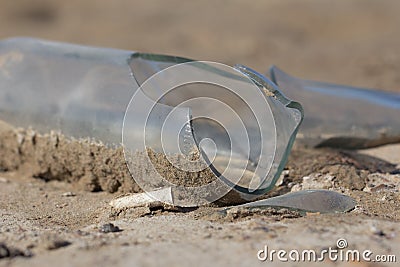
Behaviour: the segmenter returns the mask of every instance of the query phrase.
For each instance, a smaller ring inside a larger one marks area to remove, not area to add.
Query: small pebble
[[[54,240],[49,240],[46,242],[45,247],[48,250],[54,250],[71,245],[72,243],[68,241],[60,239],[52,239]]]
[[[54,206],[61,209],[68,206],[68,203],[62,203],[61,204],[57,204]]]
[[[371,225],[370,230],[374,235],[380,236],[382,237],[387,235],[383,232],[384,231],[374,226],[372,226]]]
[[[99,230],[103,233],[118,232],[122,231],[118,226],[114,226],[112,223],[108,223],[103,225],[102,225]]]
[[[9,257],[10,255],[10,253],[8,247],[7,248],[4,244],[0,244],[0,259],[3,258]]]
[[[3,177],[0,177],[0,182],[3,183],[8,183],[9,181],[9,180]]]
[[[0,259],[5,258],[11,258],[19,256],[25,257],[29,257],[32,255],[29,253],[25,253],[22,251],[18,249],[12,248],[7,247],[4,243],[0,243]]]

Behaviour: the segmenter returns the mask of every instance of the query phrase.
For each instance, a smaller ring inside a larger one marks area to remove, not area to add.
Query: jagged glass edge
[[[243,65],[237,64],[235,68],[251,79],[254,82],[261,88],[268,90],[271,94],[287,108],[292,108],[298,110],[300,113],[300,119],[297,124],[290,136],[288,142],[277,170],[269,186],[263,189],[260,189],[250,193],[258,195],[264,194],[273,189],[288,160],[289,155],[294,143],[297,134],[300,126],[304,118],[304,111],[300,103],[292,100],[285,96],[278,86],[268,79],[263,75],[252,69],[248,67]],[[262,90],[266,97],[270,97],[266,93]]]

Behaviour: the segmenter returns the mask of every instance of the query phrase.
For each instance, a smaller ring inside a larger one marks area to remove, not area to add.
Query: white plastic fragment
[[[110,204],[112,207],[119,210],[120,209],[139,207],[149,205],[153,205],[159,203],[173,203],[172,195],[172,191],[170,187],[162,189],[156,191],[141,193],[134,194],[120,197],[111,201]]]
[[[61,195],[63,197],[73,197],[77,195],[73,192],[66,192]]]

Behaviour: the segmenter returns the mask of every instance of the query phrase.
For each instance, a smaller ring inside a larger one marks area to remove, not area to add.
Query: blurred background
[[[270,0],[266,1],[214,0],[191,1],[165,0],[144,1],[128,0],[0,0],[0,37],[28,36],[75,43],[181,56],[195,59],[216,61],[232,65],[236,63],[247,65],[264,74],[272,63],[295,76],[310,79],[327,81],[358,86],[378,88],[390,91],[400,91],[400,0]]]

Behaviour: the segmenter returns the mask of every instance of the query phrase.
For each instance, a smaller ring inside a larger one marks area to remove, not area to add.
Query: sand
[[[112,149],[92,141],[71,139],[55,133],[40,134],[32,130],[16,129],[2,122],[0,130],[1,175],[0,188],[2,222],[0,226],[2,255],[1,265],[50,264],[58,262],[58,257],[65,257],[64,266],[76,265],[97,264],[96,251],[100,251],[105,261],[101,263],[106,266],[117,260],[122,265],[131,261],[140,262],[146,258],[137,253],[147,250],[160,253],[173,264],[174,258],[168,258],[169,253],[161,248],[171,243],[173,254],[189,246],[188,258],[194,258],[191,246],[199,247],[201,253],[195,257],[204,257],[221,242],[224,251],[238,250],[241,245],[247,248],[239,251],[249,264],[257,264],[256,252],[263,247],[262,242],[282,248],[312,248],[319,249],[330,244],[340,237],[346,238],[356,248],[370,249],[391,255],[398,249],[399,241],[397,226],[400,216],[400,179],[399,170],[400,158],[391,156],[389,161],[368,155],[380,149],[367,150],[362,152],[327,149],[313,149],[296,144],[292,153],[281,180],[274,190],[262,198],[305,189],[329,189],[352,196],[358,203],[356,209],[346,214],[336,215],[309,214],[304,218],[298,212],[285,209],[231,209],[226,211],[221,205],[228,203],[197,208],[179,208],[157,203],[140,207],[115,209],[108,203],[123,194],[142,192],[127,170],[121,149]],[[213,260],[217,259],[226,265],[234,255],[223,256],[213,255]],[[165,163],[165,159],[150,150],[152,158],[160,164]],[[183,181],[191,176],[176,173],[175,180]],[[381,149],[398,149],[400,145],[391,145]],[[68,257],[77,254],[82,256],[81,260]],[[157,258],[149,260],[149,265],[157,264]],[[130,256],[128,261],[122,258],[127,252]],[[132,258],[131,250],[135,251],[136,258]],[[188,179],[190,186],[196,179]],[[316,232],[324,236],[322,241]],[[296,236],[303,241],[296,241]]]
[[[0,120],[0,168],[4,171],[24,170],[26,175],[46,181],[58,180],[73,184],[79,190],[85,190],[91,192],[105,191],[109,193],[137,193],[142,191],[135,181],[136,176],[142,175],[143,179],[157,175],[157,173],[173,184],[185,186],[199,186],[210,183],[216,179],[215,175],[207,168],[197,172],[180,170],[169,162],[170,158],[181,168],[185,169],[185,164],[189,164],[179,155],[171,155],[169,160],[164,154],[156,152],[149,148],[147,151],[137,152],[130,156],[131,162],[129,171],[122,146],[110,147],[92,139],[79,139],[69,138],[58,132],[51,132],[43,135],[32,129],[17,129]],[[201,167],[202,161],[195,161]],[[149,167],[154,166],[154,171]]]
[[[39,135],[28,129],[15,129],[2,123],[0,149],[0,266],[188,266],[239,266],[294,265],[280,262],[259,262],[256,253],[267,245],[272,249],[321,249],[335,246],[338,238],[345,238],[350,249],[370,249],[376,254],[395,254],[400,261],[400,201],[399,196],[400,164],[400,145],[396,144],[358,151],[308,148],[296,143],[279,185],[265,197],[308,188],[320,188],[334,190],[351,196],[358,201],[357,209],[345,214],[309,214],[305,216],[286,210],[234,210],[227,213],[221,212],[221,207],[204,207],[196,209],[179,209],[160,205],[120,210],[112,209],[108,202],[129,192],[140,192],[123,166],[121,150],[110,151],[98,144],[89,142],[72,142],[54,133]],[[26,35],[64,41],[213,60],[230,64],[241,63],[263,72],[271,63],[299,77],[399,92],[399,78],[400,58],[398,51],[400,40],[399,2],[388,0],[376,1],[354,0],[347,1],[309,0],[283,1],[225,2],[203,1],[184,4],[178,1],[140,3],[122,0],[108,1],[43,1],[6,1],[0,10],[0,34],[2,38],[19,35]],[[326,260],[326,266],[382,266],[382,263],[336,263]]]

